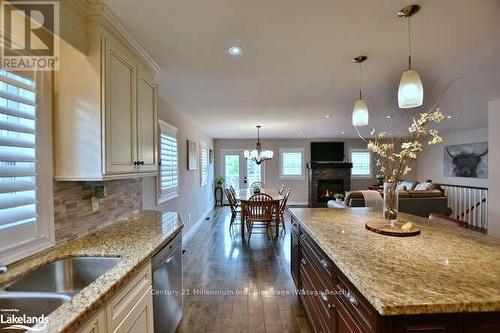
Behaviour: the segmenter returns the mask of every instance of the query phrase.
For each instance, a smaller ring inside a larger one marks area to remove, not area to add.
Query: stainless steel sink
[[[46,316],[63,304],[67,302],[71,299],[71,296],[62,294],[52,293],[30,292],[0,292],[0,309],[3,309],[2,316],[7,317],[12,314],[16,317],[21,317],[24,315],[27,317],[39,317],[43,315]],[[10,325],[6,323],[0,323],[0,330]]]
[[[94,281],[115,265],[120,262],[121,258],[117,257],[70,257],[49,263],[33,271],[26,274],[4,287],[4,290],[9,291],[38,292],[53,292],[73,295]]]

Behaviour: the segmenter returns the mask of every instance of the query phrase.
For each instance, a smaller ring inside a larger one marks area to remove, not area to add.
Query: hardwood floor
[[[250,244],[246,238],[242,240],[239,225],[234,225],[230,233],[229,228],[230,210],[226,207],[214,210],[213,215],[209,221],[205,221],[203,226],[184,248],[186,252],[184,256],[184,316],[177,332],[252,332],[310,332],[309,326],[295,289],[290,273],[290,218],[285,216],[287,223],[287,232],[272,240],[265,234],[252,234]]]

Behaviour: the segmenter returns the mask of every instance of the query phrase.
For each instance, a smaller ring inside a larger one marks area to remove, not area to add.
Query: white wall
[[[500,130],[496,128],[500,123],[500,99],[498,99],[489,103],[488,114],[488,123],[492,126],[488,136],[489,140],[489,176],[488,211],[488,234],[500,237],[500,205],[497,203],[500,203]]]
[[[366,144],[361,139],[316,139],[312,140],[308,139],[266,139],[262,139],[263,147],[274,151],[274,158],[263,163],[264,167],[265,183],[267,187],[276,188],[280,183],[292,189],[290,200],[290,204],[307,204],[308,200],[308,188],[307,171],[305,180],[279,180],[279,148],[304,148],[305,154],[305,163],[310,162],[310,144],[313,140],[314,142],[327,141],[345,141],[344,151],[347,157],[351,148],[366,148]],[[214,139],[215,151],[215,171],[217,176],[222,174],[222,162],[221,149],[254,149],[255,145],[255,140],[251,139]],[[364,179],[356,178],[351,178],[351,190],[366,189],[371,185],[377,182],[374,177],[377,172],[373,162],[372,164],[373,168],[372,172],[373,178]]]
[[[446,184],[484,187],[488,187],[489,184],[488,179],[470,178],[458,177],[445,177],[443,172],[444,154],[444,149],[445,145],[485,142],[489,141],[488,138],[488,127],[474,129],[447,133],[443,138],[445,143],[439,145],[431,146],[425,146],[424,151],[420,158],[417,161],[417,172],[418,180],[432,179],[434,182]]]
[[[199,128],[185,115],[171,106],[164,100],[160,97],[158,110],[159,118],[176,127],[178,131],[179,161],[179,196],[160,205],[156,204],[156,177],[143,178],[143,205],[144,209],[151,209],[175,211],[180,213],[185,224],[183,233],[188,235],[194,231],[193,227],[197,227],[196,223],[203,221],[206,216],[212,209],[214,205],[213,196],[214,170],[213,164],[209,164],[209,175],[208,184],[204,186],[200,186],[200,170],[199,163],[196,171],[187,171],[187,145],[186,143],[188,139],[198,143],[198,152],[200,141],[205,142],[209,148],[213,149],[213,139],[207,135]],[[198,155],[198,163],[200,159]]]

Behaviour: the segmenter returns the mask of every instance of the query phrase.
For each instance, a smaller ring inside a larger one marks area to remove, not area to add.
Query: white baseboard
[[[188,243],[192,238],[198,231],[202,225],[202,224],[205,220],[207,216],[211,214],[213,210],[213,207],[210,207],[202,216],[189,230],[189,231],[184,234],[183,235],[183,245]]]

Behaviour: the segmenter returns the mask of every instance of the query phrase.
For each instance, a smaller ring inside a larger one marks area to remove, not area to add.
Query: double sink
[[[54,261],[38,268],[22,276],[0,289],[0,309],[18,309],[20,314],[38,317],[42,315],[46,316],[71,299],[77,293],[95,280],[122,260],[118,257],[90,257],[76,256]]]

